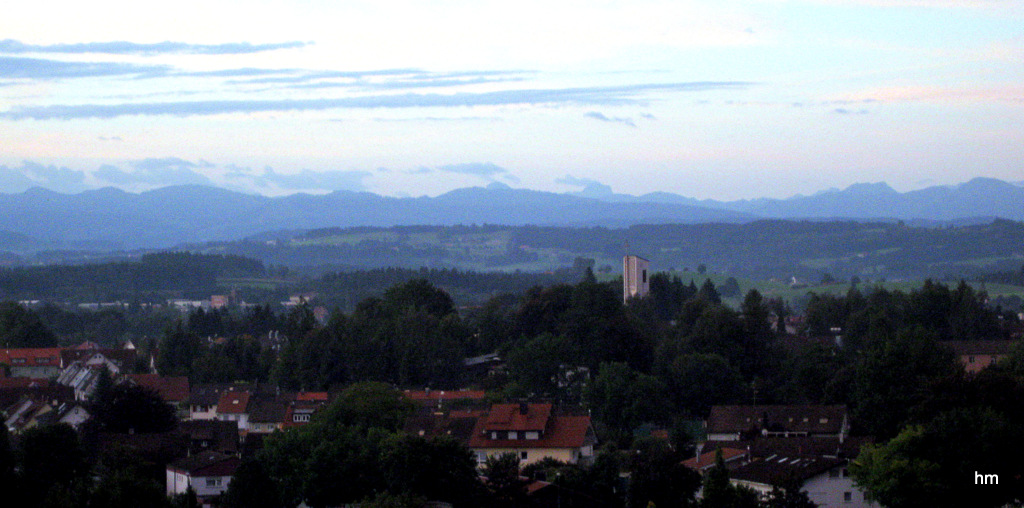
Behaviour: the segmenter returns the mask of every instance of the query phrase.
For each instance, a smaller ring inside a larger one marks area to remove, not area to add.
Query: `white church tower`
[[[623,280],[624,302],[632,298],[641,298],[646,296],[649,292],[649,278],[648,273],[650,261],[635,255],[628,255],[623,258]]]

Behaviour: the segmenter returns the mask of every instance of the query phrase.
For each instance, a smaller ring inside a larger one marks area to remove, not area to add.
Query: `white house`
[[[190,485],[195,492],[199,503],[205,506],[210,506],[215,499],[226,491],[241,460],[236,456],[214,451],[205,451],[168,465],[166,471],[166,492],[168,496],[186,493]]]
[[[865,491],[856,486],[848,471],[848,460],[825,457],[797,457],[773,455],[762,459],[757,459],[731,470],[729,474],[732,483],[753,489],[763,497],[768,495],[774,487],[785,488],[789,482],[796,481],[800,483],[800,490],[806,492],[811,501],[821,508],[875,508],[879,506],[872,502]]]

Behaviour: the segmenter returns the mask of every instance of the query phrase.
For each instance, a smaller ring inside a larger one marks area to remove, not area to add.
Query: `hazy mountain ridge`
[[[607,188],[567,194],[495,186],[457,189],[436,197],[394,198],[365,192],[337,191],[322,195],[298,194],[274,198],[197,185],[168,187],[136,194],[110,188],[67,194],[36,188],[17,194],[0,194],[0,247],[0,251],[27,252],[49,249],[83,249],[106,250],[171,247],[178,244],[237,239],[268,231],[364,226],[490,224],[518,225],[627,227],[634,224],[744,222],[763,218],[818,219],[858,219],[959,222],[974,218],[1001,218],[1024,221],[1024,187],[994,179],[978,178],[957,186],[928,188],[901,194],[883,183],[853,185],[845,189],[786,199],[762,199],[731,201],[700,200],[663,192],[634,196],[611,193]]]

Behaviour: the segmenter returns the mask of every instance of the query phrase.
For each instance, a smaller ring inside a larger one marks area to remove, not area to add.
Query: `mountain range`
[[[993,179],[978,178],[956,186],[932,187],[900,194],[884,183],[863,184],[785,199],[762,199],[731,201],[699,200],[669,193],[655,193],[638,196],[615,194],[606,188],[588,188],[578,193],[564,194],[511,188],[501,184],[455,190],[436,197],[392,198],[365,192],[337,191],[323,195],[298,194],[282,197],[267,197],[202,186],[175,186],[134,194],[110,187],[67,195],[35,187],[18,194],[0,194],[0,251],[19,253],[66,249],[100,251],[170,247],[184,243],[239,239],[269,231],[364,226],[487,224],[601,227],[624,227],[635,224],[690,223],[739,223],[771,218],[819,220],[898,220],[942,223],[979,222],[995,218],[1024,221],[1024,186]]]

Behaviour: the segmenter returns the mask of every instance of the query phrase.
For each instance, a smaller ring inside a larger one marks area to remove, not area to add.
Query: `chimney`
[[[528,413],[528,403],[524,402],[520,402],[519,407],[519,411],[521,415],[527,415]]]

